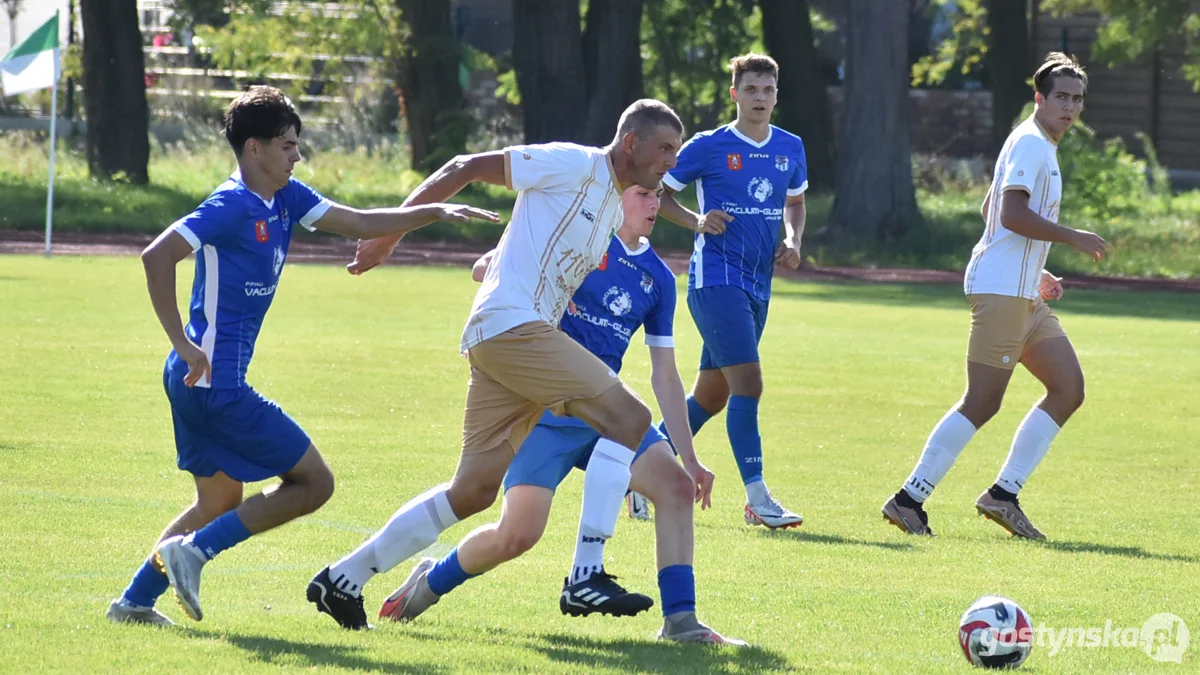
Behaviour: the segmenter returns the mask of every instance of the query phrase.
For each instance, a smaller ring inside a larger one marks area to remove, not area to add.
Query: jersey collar
[[[767,138],[760,142],[754,141],[737,130],[734,123],[729,123],[725,127],[736,136],[745,142],[757,148],[761,148],[767,145],[772,140],[774,127],[769,125],[769,132]]]
[[[261,201],[269,209],[273,209],[274,203],[274,196],[269,200],[264,199],[259,195],[248,188],[244,183],[239,169],[233,172],[229,178],[233,180],[247,192]]]
[[[650,243],[646,237],[639,237],[639,245],[637,249],[632,250],[625,244],[624,240],[614,236],[614,237],[621,245],[628,256],[636,256],[641,254],[648,250],[650,246]]]

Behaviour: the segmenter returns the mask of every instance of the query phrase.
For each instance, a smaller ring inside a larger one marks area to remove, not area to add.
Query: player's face
[[[636,185],[624,191],[622,195],[622,201],[624,218],[622,229],[627,231],[639,237],[648,237],[652,232],[660,205],[662,189],[649,189]]]
[[[748,72],[742,75],[740,81],[736,87],[731,87],[731,96],[737,106],[738,118],[746,121],[758,123],[768,123],[777,101],[777,79],[769,74]]]
[[[1084,83],[1075,77],[1058,75],[1054,77],[1052,89],[1048,96],[1043,96],[1040,92],[1035,95],[1035,100],[1038,105],[1037,116],[1038,122],[1051,134],[1060,137],[1077,121],[1083,109],[1086,93]]]
[[[302,160],[299,149],[298,136],[294,127],[289,127],[284,134],[265,143],[256,139],[247,140],[247,149],[251,154],[251,158],[262,172],[276,185],[276,189],[280,189],[287,184],[292,175],[295,165]]]
[[[631,158],[631,178],[636,185],[651,190],[657,190],[665,174],[675,167],[678,152],[682,144],[681,136],[675,129],[667,125],[661,125],[646,133],[645,138],[639,138],[634,134],[627,134],[624,139],[625,150]]]

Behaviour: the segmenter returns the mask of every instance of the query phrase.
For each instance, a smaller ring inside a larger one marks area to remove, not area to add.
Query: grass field
[[[698,451],[718,476],[713,509],[698,516],[697,576],[701,617],[756,647],[739,651],[656,643],[657,610],[632,619],[568,619],[557,613],[557,594],[571,557],[581,481],[568,478],[542,544],[527,556],[463,587],[411,626],[389,625],[363,635],[342,632],[304,601],[305,583],[321,567],[358,544],[408,498],[449,477],[455,465],[467,368],[455,352],[474,287],[464,269],[390,267],[355,280],[334,266],[291,266],[261,337],[249,380],[303,423],[341,480],[333,500],[317,514],[242,544],[205,568],[205,621],[166,631],[108,624],[103,615],[161,529],[193,496],[189,478],[175,470],[169,414],[159,378],[167,346],[148,304],[136,258],[0,258],[0,672],[244,673],[265,672],[830,672],[935,673],[967,670],[955,639],[959,614],[980,595],[1007,594],[1029,611],[1036,627],[1139,627],[1156,612],[1171,612],[1200,629],[1200,489],[1196,443],[1200,428],[1200,306],[1196,295],[1069,291],[1058,310],[1089,376],[1089,400],[1061,436],[1023,496],[1027,511],[1051,539],[1043,544],[1016,540],[974,515],[973,500],[996,476],[1015,426],[1039,393],[1027,373],[1015,377],[1006,409],[975,438],[929,504],[938,540],[909,539],[881,521],[877,508],[907,475],[932,424],[961,393],[967,318],[959,289],[939,286],[778,284],[763,352],[767,375],[763,414],[767,480],[779,498],[808,518],[800,531],[769,533],[742,525],[742,494],[720,417],[699,436]],[[1155,662],[1137,648],[1034,648],[1028,672],[1195,672],[1200,663],[1195,642],[1179,664]],[[622,520],[607,563],[630,587],[655,595],[652,526]],[[682,303],[677,321],[681,371],[690,380],[698,357],[698,340]],[[649,396],[646,350],[634,347],[625,379]],[[368,588],[369,612],[408,574],[406,563]],[[435,554],[499,513],[495,510],[446,532]],[[168,598],[160,604],[176,621],[187,621]]]

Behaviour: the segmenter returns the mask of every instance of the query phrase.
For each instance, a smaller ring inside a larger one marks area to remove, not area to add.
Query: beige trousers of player
[[[968,348],[968,361],[1009,370],[1015,369],[1024,350],[1046,339],[1067,336],[1057,317],[1043,300],[1030,300],[1020,297],[991,294],[975,294],[967,296],[973,313]]]
[[[563,332],[541,321],[522,324],[472,347],[469,351],[471,371],[465,408],[462,453],[468,455],[487,453],[507,445],[513,453],[519,448],[546,409],[562,415],[566,402],[596,398],[620,383],[617,373]]]

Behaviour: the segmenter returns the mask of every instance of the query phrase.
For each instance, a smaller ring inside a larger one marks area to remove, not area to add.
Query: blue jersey
[[[732,124],[697,134],[680,149],[676,166],[664,178],[664,184],[678,192],[694,181],[701,214],[719,208],[734,217],[722,235],[696,234],[689,271],[689,290],[712,286],[726,285],[738,287],[760,299],[768,299],[787,197],[801,195],[807,188],[807,170],[803,143],[799,137],[771,125],[767,140],[760,144],[744,136]]]
[[[245,376],[264,317],[272,302],[288,251],[294,224],[310,229],[332,204],[302,182],[292,179],[268,201],[249,191],[236,172],[192,212],[175,223],[171,228],[186,239],[197,253],[186,335],[206,353],[211,366],[211,378],[201,378],[196,387],[235,388],[245,386]],[[188,367],[173,350],[168,359],[168,370],[173,374],[185,373]]]
[[[613,237],[599,267],[588,275],[573,296],[561,321],[561,329],[616,372],[620,370],[632,336],[639,328],[644,326],[646,344],[651,347],[674,348],[673,323],[677,297],[674,275],[644,238],[638,250],[630,250],[619,237]],[[557,417],[547,411],[540,422],[583,426],[582,421],[566,417]]]

